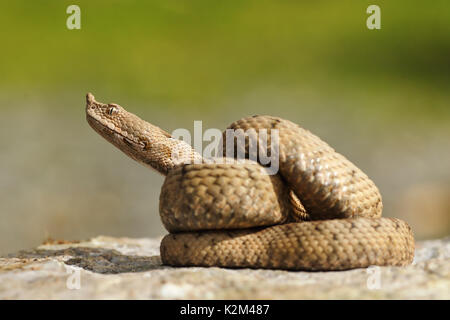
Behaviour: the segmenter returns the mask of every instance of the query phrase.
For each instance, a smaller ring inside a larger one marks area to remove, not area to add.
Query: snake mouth
[[[91,115],[87,113],[86,115],[86,119],[91,128],[111,143],[120,147],[124,145],[134,150],[143,149],[144,147],[142,143],[135,142],[122,134],[116,130],[110,128],[106,126],[101,122],[97,119]]]

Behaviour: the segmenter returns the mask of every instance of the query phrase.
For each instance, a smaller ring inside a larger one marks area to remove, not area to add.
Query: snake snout
[[[93,109],[95,109],[98,103],[95,101],[95,97],[91,93],[87,93],[86,96],[86,114],[92,116],[93,116]]]
[[[86,95],[86,101],[87,105],[90,105],[95,102],[95,98],[93,94],[89,92]]]

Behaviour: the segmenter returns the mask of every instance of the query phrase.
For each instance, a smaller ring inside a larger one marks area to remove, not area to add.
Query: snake
[[[159,199],[159,212],[162,223],[169,233],[161,239],[160,253],[162,264],[175,267],[211,267],[323,271],[344,270],[374,266],[407,266],[414,258],[414,237],[410,226],[401,219],[382,217],[383,204],[380,192],[373,181],[355,165],[317,136],[292,121],[273,116],[259,115],[246,117],[232,123],[222,135],[223,157],[205,158],[183,140],[174,138],[171,134],[127,111],[118,104],[97,102],[90,92],[86,96],[86,120],[96,132],[131,158],[165,176]],[[234,160],[227,152],[227,140],[238,138],[224,133],[230,130],[248,132],[241,144],[230,144],[236,153],[240,151],[246,157]],[[273,145],[277,146],[278,169],[272,173],[254,150],[271,153]],[[260,141],[262,131],[266,133],[266,145]]]

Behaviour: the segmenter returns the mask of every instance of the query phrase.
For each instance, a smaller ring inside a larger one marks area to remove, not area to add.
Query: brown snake
[[[206,266],[268,268],[299,270],[341,270],[379,265],[403,266],[411,263],[414,256],[414,239],[411,229],[404,221],[393,218],[381,218],[382,206],[381,196],[375,184],[357,167],[312,133],[287,120],[269,116],[256,116],[242,119],[230,125],[230,129],[256,130],[267,129],[270,138],[271,130],[277,129],[279,136],[279,174],[268,176],[266,167],[249,160],[230,163],[217,163],[204,159],[186,143],[172,138],[170,134],[130,113],[117,104],[105,104],[95,101],[94,96],[88,92],[86,110],[87,121],[94,130],[133,159],[166,175],[160,197],[160,214],[163,224],[170,233],[161,242],[161,258],[164,264],[176,266]],[[251,153],[249,135],[241,149],[248,157]],[[174,149],[181,155],[177,160],[171,156]]]

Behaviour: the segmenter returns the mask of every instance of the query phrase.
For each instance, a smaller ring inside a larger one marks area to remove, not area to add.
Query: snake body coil
[[[248,160],[230,163],[215,163],[210,161],[191,163],[202,158],[188,144],[174,139],[163,130],[144,121],[115,104],[103,104],[95,101],[92,95],[88,93],[86,111],[88,122],[98,133],[134,159],[166,175],[160,197],[160,214],[163,224],[170,233],[161,242],[161,258],[164,264],[176,266],[210,266],[289,269],[294,270],[340,270],[378,265],[391,265],[402,266],[411,263],[414,255],[414,240],[410,227],[399,219],[381,218],[382,206],[381,196],[375,184],[357,167],[312,133],[287,120],[269,116],[256,116],[239,120],[230,125],[229,129],[251,132],[245,137],[245,143],[236,146],[247,158],[258,159],[251,147],[252,141],[258,141],[260,130],[266,130],[270,139],[272,130],[276,129],[279,136],[279,174],[267,175],[267,168],[253,161]],[[172,152],[174,147],[184,155],[177,161],[173,161]],[[227,136],[224,131],[224,155],[228,155],[226,148]],[[271,141],[268,140],[266,152],[270,152]]]

